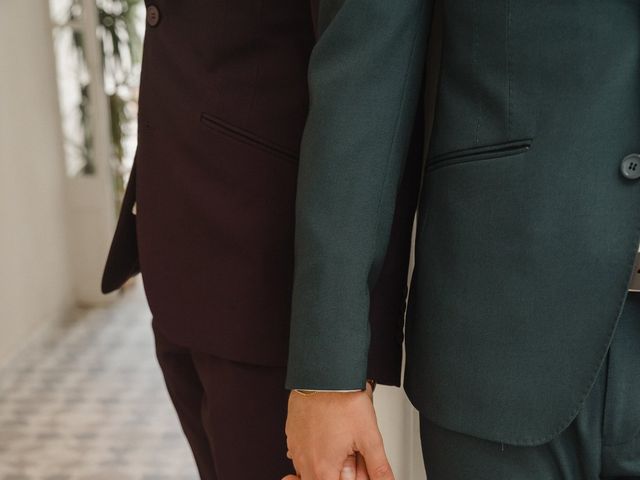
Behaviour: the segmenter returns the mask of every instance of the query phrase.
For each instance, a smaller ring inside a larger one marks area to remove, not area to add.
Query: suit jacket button
[[[626,156],[622,161],[620,168],[622,174],[625,178],[634,180],[640,178],[640,154],[635,154],[635,153]]]
[[[150,5],[147,9],[146,16],[146,20],[149,26],[153,27],[157,26],[160,20],[160,12],[157,6],[155,5]]]

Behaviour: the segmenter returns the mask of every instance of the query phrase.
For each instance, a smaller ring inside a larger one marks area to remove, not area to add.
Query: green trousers
[[[640,293],[628,293],[616,332],[595,383],[580,411],[570,426],[545,445],[531,447],[520,447],[488,441],[442,428],[421,415],[420,426],[423,454],[428,480],[565,480],[640,479]]]

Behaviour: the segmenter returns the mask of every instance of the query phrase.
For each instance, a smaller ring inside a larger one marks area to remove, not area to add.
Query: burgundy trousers
[[[286,457],[286,439],[284,430],[289,392],[284,387],[285,367],[262,366],[232,361],[176,345],[160,332],[154,321],[153,326],[156,344],[156,353],[171,398],[192,451],[202,480],[277,480],[294,471],[292,464]]]

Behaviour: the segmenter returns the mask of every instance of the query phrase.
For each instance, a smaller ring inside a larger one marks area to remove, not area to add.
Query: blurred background
[[[100,278],[136,147],[137,99],[146,10],[143,0],[0,0],[0,480],[88,480],[92,479],[197,480],[196,469],[174,413],[155,360],[149,313],[139,275],[117,293],[105,296],[99,292]],[[398,479],[424,480],[420,456],[417,417],[400,390],[382,387],[376,393],[376,402],[386,445]]]

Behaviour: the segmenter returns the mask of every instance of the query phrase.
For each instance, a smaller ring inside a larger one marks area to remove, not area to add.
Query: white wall
[[[396,479],[401,480],[426,480],[421,450],[418,413],[408,400],[403,389],[379,385],[376,389],[374,397],[374,403],[379,426],[383,436],[385,448]]]
[[[0,0],[0,366],[37,330],[48,323],[57,322],[68,314],[73,304],[72,283],[67,246],[65,213],[66,209],[64,168],[49,14],[47,0]]]

